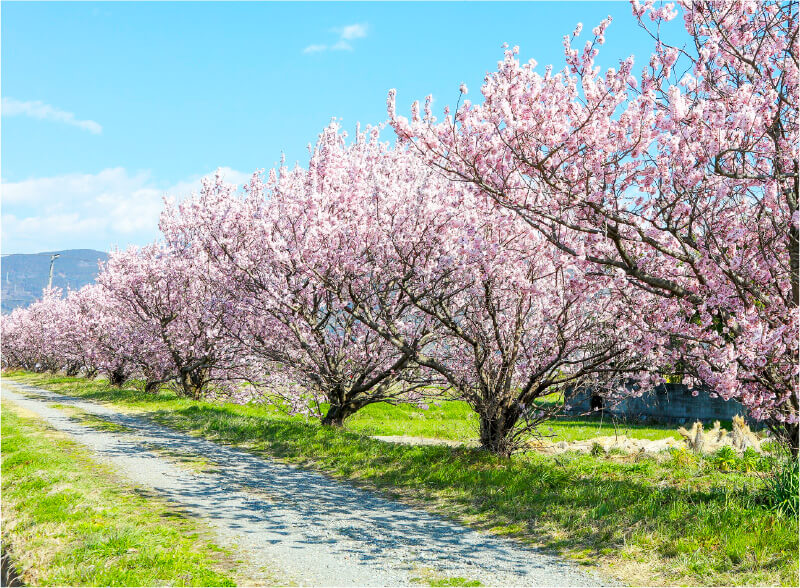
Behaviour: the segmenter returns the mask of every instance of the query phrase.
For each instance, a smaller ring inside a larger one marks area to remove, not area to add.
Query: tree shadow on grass
[[[472,519],[471,526],[486,529],[516,525],[519,530],[510,534],[536,542],[555,552],[584,551],[594,555],[622,547],[636,533],[649,537],[657,550],[688,535],[714,537],[722,545],[728,535],[752,534],[754,542],[764,530],[752,525],[753,517],[767,521],[771,514],[755,505],[750,489],[733,489],[678,487],[662,484],[662,480],[646,478],[660,467],[655,461],[648,467],[608,463],[596,468],[584,457],[560,466],[554,458],[520,456],[505,460],[476,449],[439,446],[406,446],[381,442],[365,436],[296,421],[274,421],[263,418],[230,414],[225,407],[194,406],[176,411],[162,411],[153,416],[161,423],[177,428],[192,430],[230,444],[246,443],[269,456],[309,465],[357,483],[381,488],[394,496],[401,496],[423,505],[439,497],[436,510],[459,520]],[[792,522],[775,531],[775,539],[792,549]],[[558,527],[559,533],[546,530]]]

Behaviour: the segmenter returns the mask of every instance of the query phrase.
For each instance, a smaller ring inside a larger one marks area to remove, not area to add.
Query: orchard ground
[[[411,405],[368,407],[347,421],[342,431],[296,417],[288,417],[266,407],[190,401],[168,392],[148,395],[132,387],[112,388],[102,381],[9,371],[5,377],[88,400],[107,403],[123,411],[134,411],[163,425],[322,472],[493,533],[509,535],[594,567],[626,584],[798,585],[798,518],[777,514],[762,504],[763,478],[776,459],[768,456],[753,462],[721,460],[712,455],[701,459],[687,452],[665,453],[656,457],[612,454],[546,456],[530,452],[503,459],[469,447],[391,445],[369,438],[373,435],[411,435],[459,441],[475,440],[477,422],[463,403],[446,401],[425,411]],[[559,439],[576,440],[615,433],[615,424],[586,419],[569,419],[543,426]],[[631,437],[654,439],[678,435],[671,427],[616,425],[616,431]]]

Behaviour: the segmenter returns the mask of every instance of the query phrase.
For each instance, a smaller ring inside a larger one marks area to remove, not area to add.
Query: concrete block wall
[[[669,423],[674,422],[680,423],[696,421],[730,420],[737,415],[747,415],[744,408],[737,400],[726,401],[720,398],[712,398],[707,390],[690,388],[682,384],[663,384],[639,397],[632,397],[614,401],[596,396],[590,391],[579,391],[566,402],[570,407],[567,412],[571,414],[580,414],[603,411],[607,414],[634,420],[645,420]]]

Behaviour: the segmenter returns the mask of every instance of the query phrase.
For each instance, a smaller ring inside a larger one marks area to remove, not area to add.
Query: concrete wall
[[[589,412],[600,412],[598,405],[602,403],[602,409],[605,413],[625,418],[665,422],[683,422],[723,420],[730,420],[736,415],[746,415],[745,410],[739,402],[734,400],[726,401],[720,398],[712,398],[705,389],[691,389],[682,384],[663,384],[637,398],[627,398],[617,401],[611,401],[594,396],[590,391],[576,393],[568,402],[570,408],[567,412],[571,414],[581,414]]]

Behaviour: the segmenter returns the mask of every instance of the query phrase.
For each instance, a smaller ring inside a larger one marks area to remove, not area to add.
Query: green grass
[[[138,492],[92,460],[84,449],[5,401],[2,408],[2,472],[3,542],[9,549],[25,584],[41,585],[132,586],[173,585],[182,586],[233,585],[233,565],[228,554],[208,540],[200,526],[159,498]]]
[[[367,435],[404,435],[435,438],[468,442],[478,438],[478,420],[476,415],[464,401],[443,401],[438,404],[430,404],[426,410],[412,404],[393,405],[381,403],[366,406],[346,421],[346,429]]]
[[[385,403],[368,405],[349,419],[346,423],[347,430],[366,435],[403,435],[434,438],[470,443],[478,439],[478,420],[476,415],[464,401],[443,400],[437,403],[430,403],[426,410],[412,404],[393,405]],[[674,426],[647,424],[614,422],[607,418],[595,417],[560,417],[541,425],[539,432],[553,442],[586,440],[594,437],[619,434],[642,439],[680,438]],[[100,402],[116,402],[120,400],[120,389],[109,386],[102,380],[87,380],[83,378],[9,371],[6,376],[33,385],[45,385],[49,389]],[[148,411],[164,408],[179,409],[197,404],[166,389],[153,395],[129,385],[124,388],[124,407]],[[237,413],[252,416],[266,416],[277,419],[288,418],[271,405],[227,406],[235,409]]]
[[[368,405],[350,418],[345,424],[348,430],[368,435],[404,435],[435,438],[473,443],[478,438],[479,418],[464,401],[446,400],[423,409],[411,404],[390,405],[385,403]],[[541,425],[538,432],[552,442],[586,440],[594,437],[619,434],[634,438],[653,440],[667,438],[680,438],[675,426],[616,422],[598,417],[560,417]]]
[[[614,422],[608,418],[594,417],[574,417],[570,418],[559,418],[540,426],[540,433],[547,436],[552,442],[565,441],[579,441],[601,436],[625,435],[631,438],[654,440],[669,438],[681,438],[674,425],[643,424],[622,422]]]
[[[427,584],[433,587],[477,587],[482,585],[478,580],[471,580],[461,577],[448,577],[446,578],[442,578],[430,580]]]
[[[610,454],[594,456],[569,453],[554,457],[531,453],[504,459],[468,447],[410,446],[381,443],[363,434],[460,434],[469,418],[458,404],[437,406],[423,420],[415,407],[374,407],[348,424],[349,430],[336,430],[270,412],[262,407],[190,402],[170,394],[146,395],[134,390],[115,390],[100,382],[15,373],[15,379],[92,400],[111,402],[125,409],[136,410],[164,425],[329,473],[479,528],[510,535],[587,563],[599,564],[602,570],[632,584],[761,585],[798,585],[798,518],[773,513],[760,500],[763,484],[760,472],[720,471],[711,460],[691,458],[676,452],[658,459]],[[600,423],[580,421],[556,423],[566,434],[595,436]],[[643,427],[630,429],[642,435],[669,433],[666,429]],[[416,428],[402,428],[405,421],[425,422]]]
[[[412,583],[432,587],[479,587],[484,585],[479,581],[458,576],[452,577],[442,576],[435,571],[429,568],[420,568],[416,570],[418,576],[410,578]]]

